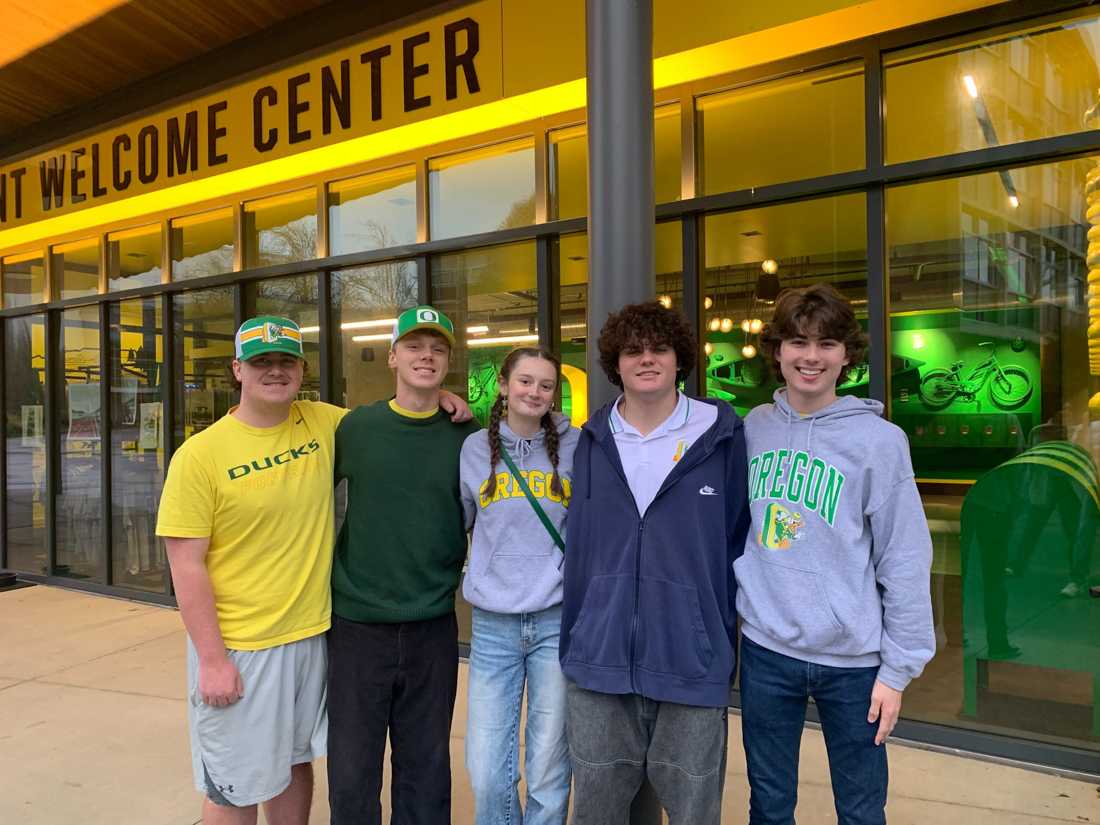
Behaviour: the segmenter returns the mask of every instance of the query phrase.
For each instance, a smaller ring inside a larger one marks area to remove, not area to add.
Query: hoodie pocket
[[[684,678],[697,678],[706,674],[713,660],[714,652],[703,620],[697,587],[660,579],[642,578],[640,591],[637,648],[638,666],[651,672],[675,675]]]
[[[738,607],[744,621],[773,639],[795,650],[827,652],[836,648],[843,640],[845,631],[830,604],[818,572],[769,562],[758,552],[749,552],[735,563],[739,588]]]
[[[633,612],[633,574],[620,575],[604,575],[593,577],[587,587],[581,609],[570,630],[568,661],[604,667],[626,667],[629,663],[631,620]]]

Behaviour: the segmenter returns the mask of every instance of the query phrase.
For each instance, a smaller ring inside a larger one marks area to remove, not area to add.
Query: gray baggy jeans
[[[727,708],[689,706],[653,701],[637,694],[617,695],[592,692],[567,683],[567,732],[574,779],[574,825],[625,825],[630,805],[644,778],[648,778],[669,818],[669,825],[719,825],[726,758],[727,728]]]

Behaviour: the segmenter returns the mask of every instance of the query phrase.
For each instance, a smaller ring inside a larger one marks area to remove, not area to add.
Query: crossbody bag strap
[[[501,449],[501,456],[524,493],[532,508],[540,520],[557,547],[564,553],[565,546],[561,536],[533,494],[527,483],[514,464],[506,449]]]

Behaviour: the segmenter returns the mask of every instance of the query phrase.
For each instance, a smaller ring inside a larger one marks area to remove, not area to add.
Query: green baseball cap
[[[245,361],[265,353],[276,352],[289,354],[304,359],[302,334],[298,325],[292,320],[276,316],[260,316],[246,320],[237,331],[235,338],[235,351],[237,360]]]
[[[454,328],[451,320],[441,312],[431,306],[423,305],[404,310],[398,317],[392,331],[391,347],[401,338],[413,331],[421,329],[429,329],[443,334],[453,349],[455,342]]]

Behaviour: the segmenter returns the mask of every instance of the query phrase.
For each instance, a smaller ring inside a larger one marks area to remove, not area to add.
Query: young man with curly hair
[[[609,317],[599,336],[600,362],[610,381],[624,390],[621,396],[595,413],[584,426],[574,457],[574,490],[567,524],[560,657],[567,684],[567,731],[573,768],[575,825],[597,825],[622,820],[643,780],[648,777],[673,825],[718,825],[726,755],[726,711],[736,658],[735,582],[731,565],[743,549],[748,523],[745,444],[741,421],[725,402],[689,398],[676,388],[696,364],[696,341],[683,317],[655,302],[628,306]]]
[[[742,620],[741,671],[742,726],[750,787],[750,825],[786,825],[793,822],[797,794],[799,750],[808,699],[814,698],[826,744],[839,823],[885,824],[887,762],[884,743],[898,719],[903,690],[921,671],[935,650],[929,587],[931,543],[903,431],[881,418],[882,403],[836,393],[850,369],[863,361],[866,339],[847,301],[829,285],[818,285],[782,293],[761,338],[763,353],[786,386],[775,392],[774,403],[757,407],[746,418],[752,529],[744,554],[734,564],[738,583],[737,608]]]

